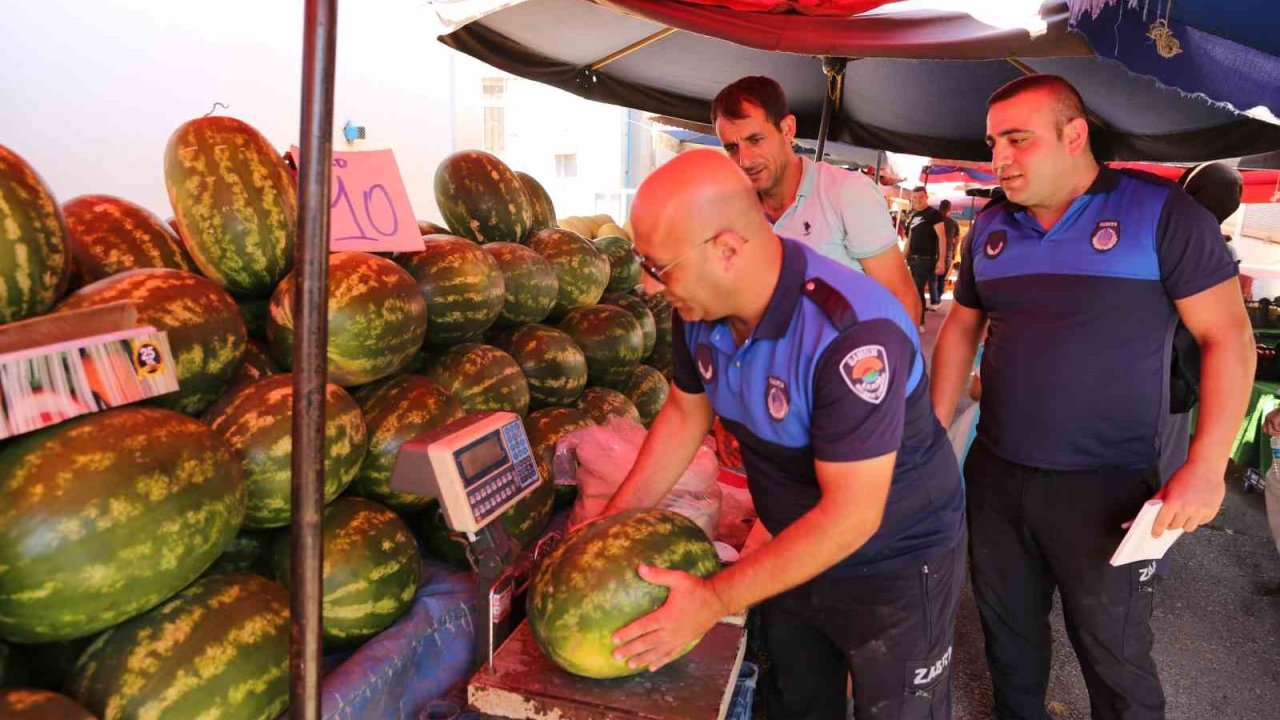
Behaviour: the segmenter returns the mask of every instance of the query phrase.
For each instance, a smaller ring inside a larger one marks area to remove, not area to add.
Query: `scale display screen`
[[[499,435],[495,432],[468,446],[460,451],[456,457],[465,486],[470,487],[481,481],[494,469],[506,459],[506,453],[501,443]]]

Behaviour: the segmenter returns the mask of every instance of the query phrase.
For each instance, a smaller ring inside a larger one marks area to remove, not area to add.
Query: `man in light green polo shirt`
[[[783,89],[770,77],[745,77],[724,88],[713,101],[712,120],[723,147],[753,183],[763,210],[778,235],[805,243],[822,253],[870,276],[888,289],[905,307],[913,318],[921,316],[921,306],[882,195],[866,176],[802,157],[794,152],[792,144],[796,131],[796,118],[790,114]]]

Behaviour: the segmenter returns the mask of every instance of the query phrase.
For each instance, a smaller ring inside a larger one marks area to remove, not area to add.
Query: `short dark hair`
[[[939,204],[939,208],[938,208],[940,212],[945,212],[951,209],[952,205],[950,199],[943,199]]]
[[[764,76],[748,76],[735,81],[721,90],[712,102],[711,120],[713,125],[719,117],[737,120],[747,118],[747,111],[743,105],[748,104],[761,108],[766,118],[770,123],[779,128],[783,118],[790,114],[786,97],[782,87],[774,80]]]
[[[1051,94],[1056,121],[1056,126],[1059,136],[1067,123],[1076,118],[1087,118],[1084,101],[1077,89],[1062,77],[1048,74],[1033,74],[1021,77],[1007,83],[995,91],[987,100],[988,109],[996,103],[1008,100],[1025,93],[1040,90],[1046,91]]]
[[[927,188],[924,186],[916,186],[910,191],[913,193],[920,192],[927,193]]]

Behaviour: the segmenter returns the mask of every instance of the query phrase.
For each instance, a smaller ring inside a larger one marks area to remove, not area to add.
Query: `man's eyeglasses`
[[[718,233],[696,244],[680,256],[663,266],[659,267],[654,262],[637,251],[632,250],[639,262],[640,266],[650,277],[659,282],[664,282],[663,277],[667,273],[678,263],[693,253],[694,251],[718,237]]]

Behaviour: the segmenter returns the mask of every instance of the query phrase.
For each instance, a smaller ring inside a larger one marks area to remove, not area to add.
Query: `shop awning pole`
[[[822,162],[829,129],[833,105],[842,102],[844,73],[847,63],[847,58],[823,57],[822,62],[823,71],[827,78],[827,90],[824,94],[817,148],[815,155],[815,162]]]
[[[298,278],[292,304],[296,330],[293,352],[293,375],[291,569],[290,720],[320,720],[322,559],[321,520],[323,508],[324,438],[327,331],[327,282],[332,130],[337,0],[307,0],[305,7],[300,138],[298,235],[295,268]]]

